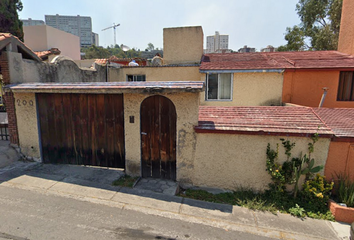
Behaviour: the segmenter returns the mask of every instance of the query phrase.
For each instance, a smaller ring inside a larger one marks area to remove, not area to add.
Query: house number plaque
[[[33,106],[34,102],[33,104],[33,100],[28,100],[30,101],[24,100],[17,99],[16,103],[17,101],[17,106],[25,106],[30,105],[28,106]]]

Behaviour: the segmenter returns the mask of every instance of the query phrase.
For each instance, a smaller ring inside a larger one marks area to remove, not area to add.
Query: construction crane
[[[114,30],[114,46],[116,46],[116,27],[120,26],[120,24],[117,24],[113,23],[113,26],[108,27],[101,30],[103,31],[113,28]]]

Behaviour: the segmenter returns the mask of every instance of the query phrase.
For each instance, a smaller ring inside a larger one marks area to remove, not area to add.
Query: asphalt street
[[[104,205],[58,196],[51,195],[23,189],[12,188],[0,186],[0,239],[28,240],[57,239],[83,239],[87,240],[94,239],[184,239],[245,239],[249,240],[272,239],[262,236],[253,235],[249,233],[234,231],[227,229],[216,228],[200,224],[158,216],[150,215],[130,210],[112,207]]]

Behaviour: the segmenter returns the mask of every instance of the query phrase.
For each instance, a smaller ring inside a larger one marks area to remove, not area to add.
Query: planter
[[[354,222],[354,208],[346,207],[341,206],[332,200],[331,201],[330,199],[328,204],[331,212],[334,216],[336,221],[341,222],[350,223]]]

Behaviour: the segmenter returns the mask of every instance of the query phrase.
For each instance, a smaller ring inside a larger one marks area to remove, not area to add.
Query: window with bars
[[[207,81],[206,96],[206,100],[232,100],[232,74],[230,73],[222,73],[218,74],[207,74],[207,78],[206,83]]]
[[[346,71],[344,72],[340,72],[339,86],[338,87],[337,101],[354,101],[354,72],[350,71]]]

